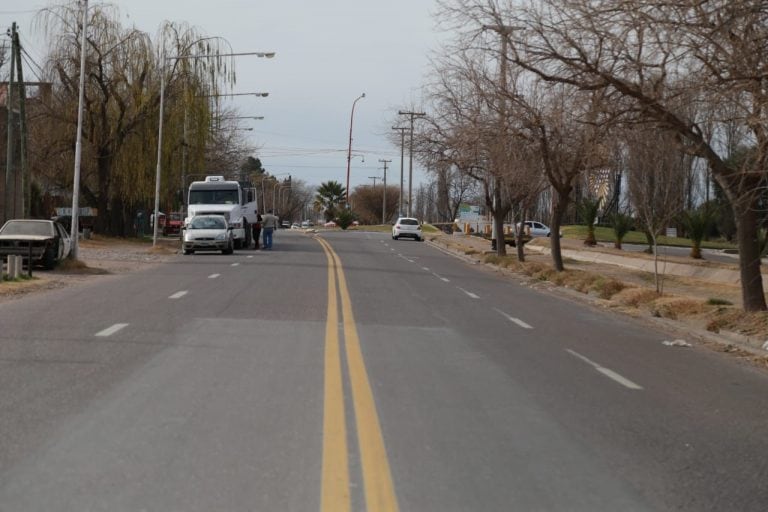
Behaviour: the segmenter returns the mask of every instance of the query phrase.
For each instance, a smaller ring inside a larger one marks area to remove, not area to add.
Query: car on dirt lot
[[[69,255],[71,248],[71,240],[68,233],[60,223],[50,220],[18,219],[7,221],[0,229],[0,258],[9,255],[20,255],[26,259],[31,252],[33,265],[38,264],[49,270],[54,268],[56,264],[64,259]]]
[[[417,218],[403,217],[399,217],[392,226],[392,238],[396,240],[402,237],[406,237],[413,238],[417,241],[423,241],[423,236],[420,223]]]
[[[222,215],[198,215],[191,218],[182,231],[182,253],[186,255],[199,251],[220,251],[224,254],[232,254],[234,249],[234,240],[232,231],[232,227],[228,225],[226,218]]]

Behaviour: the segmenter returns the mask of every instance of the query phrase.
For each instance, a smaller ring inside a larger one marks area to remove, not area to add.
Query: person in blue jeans
[[[262,227],[263,245],[263,249],[271,250],[272,246],[273,236],[274,231],[277,227],[278,220],[276,216],[273,214],[273,210],[270,209],[266,214],[262,216]]]

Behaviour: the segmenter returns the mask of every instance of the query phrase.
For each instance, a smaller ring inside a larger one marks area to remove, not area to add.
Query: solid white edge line
[[[180,291],[173,294],[168,297],[170,299],[178,299],[182,297],[188,293],[188,291]]]
[[[632,390],[643,390],[643,387],[624,377],[611,369],[604,367],[584,356],[570,349],[565,349],[567,352],[592,366],[599,372],[620,384]]]
[[[218,278],[221,274],[216,273],[208,276],[209,279],[213,279]]]
[[[95,336],[100,337],[105,337],[110,336],[115,333],[128,326],[128,323],[117,323],[95,334]]]

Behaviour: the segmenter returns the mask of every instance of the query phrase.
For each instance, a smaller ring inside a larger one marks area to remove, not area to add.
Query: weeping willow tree
[[[97,4],[89,9],[86,33],[86,67],[81,188],[84,204],[99,208],[95,226],[98,232],[123,236],[131,229],[136,210],[149,206],[153,200],[157,152],[161,73],[165,81],[165,100],[164,117],[167,128],[162,141],[162,206],[171,207],[170,200],[181,186],[183,167],[202,167],[212,115],[209,98],[234,84],[235,76],[231,59],[219,55],[232,52],[224,39],[206,36],[189,25],[167,22],[160,29],[157,42],[134,27],[122,27],[117,7]],[[56,148],[59,164],[42,178],[67,190],[71,188],[79,86],[80,43],[82,30],[81,12],[76,2],[41,10],[36,20],[49,38],[46,72],[52,84],[52,93],[40,122],[47,136],[41,153]]]

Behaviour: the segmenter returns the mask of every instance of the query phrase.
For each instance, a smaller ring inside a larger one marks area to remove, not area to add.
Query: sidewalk
[[[581,240],[562,238],[561,243],[561,250],[563,258],[592,263],[603,264],[650,273],[654,273],[654,258],[650,255],[623,252],[610,246],[600,245],[593,247],[584,246]],[[740,275],[737,258],[733,264],[710,262],[706,260],[696,260],[674,256],[660,256],[658,261],[659,272],[669,276],[687,277],[703,281],[733,285],[740,285]],[[482,254],[493,254],[487,241],[479,237],[460,234],[443,235],[446,240]],[[536,253],[551,256],[550,243],[549,238],[538,238],[525,245],[526,254]],[[507,254],[516,255],[516,248],[507,246]],[[768,290],[768,275],[763,275],[763,284]]]

